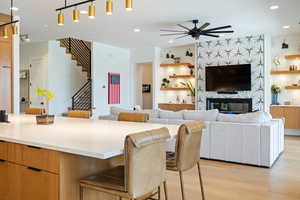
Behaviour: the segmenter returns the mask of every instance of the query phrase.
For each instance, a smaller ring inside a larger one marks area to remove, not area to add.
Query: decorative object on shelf
[[[142,93],[151,93],[151,85],[149,84],[143,84],[142,87]]]
[[[189,57],[193,57],[193,54],[189,48],[186,52],[186,56]]]
[[[290,65],[289,70],[292,71],[297,71],[297,66],[295,65]]]
[[[37,125],[38,124],[44,125],[53,124],[54,122],[54,115],[49,115],[47,107],[48,107],[50,101],[54,99],[54,94],[51,92],[47,90],[39,88],[36,89],[36,94],[40,97],[45,98],[47,103],[46,104],[44,108],[45,110],[45,114],[36,116]]]
[[[190,70],[190,75],[194,75],[194,70],[195,66],[193,64],[189,64],[188,67]]]
[[[163,88],[167,88],[169,86],[170,82],[170,80],[166,78],[163,78],[162,81],[161,87]]]
[[[190,92],[190,94],[192,101],[193,105],[195,102],[195,98],[196,92],[195,88],[190,81],[186,81],[188,82],[180,82],[186,89],[187,87]]]
[[[173,54],[171,54],[170,58],[173,59],[175,59],[175,55]]]
[[[8,28],[9,25],[11,28],[12,34],[14,35],[18,35],[18,29],[17,22],[18,24],[19,20],[14,20],[13,10],[15,9],[11,9],[14,7],[14,3],[13,0],[11,0],[11,4],[10,11],[11,16],[10,16],[11,18],[10,22],[2,24],[0,24],[0,28],[2,29],[3,27],[3,31],[2,35],[4,39],[8,39],[9,36],[8,35],[9,32],[7,28]]]
[[[176,57],[175,59],[174,57],[174,63],[176,64],[180,63],[181,59],[180,57]]]
[[[170,58],[170,54],[168,52],[166,55],[166,59],[169,59]]]
[[[84,4],[90,4],[88,8],[88,16],[90,19],[94,19],[95,17],[95,5],[93,4],[95,0],[87,0],[80,2],[72,4],[67,5],[67,0],[65,0],[65,1],[64,7],[58,8],[57,7],[56,12],[60,12],[58,14],[57,20],[57,24],[61,26],[64,25],[64,14],[61,12],[64,10],[75,7],[75,8],[73,11],[73,21],[75,22],[79,22],[80,15],[78,10],[77,7]],[[106,14],[108,15],[112,15],[113,13],[113,4],[112,0],[107,0],[106,3]],[[127,11],[131,11],[133,7],[132,6],[132,0],[125,0],[125,8]]]
[[[286,101],[285,100],[284,105],[291,105],[291,101]]]
[[[289,47],[290,46],[286,43],[285,39],[282,44],[282,49],[288,49]]]
[[[193,28],[189,28],[180,24],[177,24],[177,25],[186,30],[169,30],[163,29],[159,31],[164,32],[168,32],[166,33],[162,33],[161,36],[180,36],[175,39],[185,38],[184,37],[190,36],[196,40],[197,40],[202,36],[216,37],[220,37],[220,36],[216,34],[231,33],[235,32],[231,30],[229,31],[225,31],[221,29],[227,29],[233,27],[231,26],[225,26],[208,29],[206,29],[210,24],[211,23],[206,23],[199,27],[198,28],[199,20],[191,20],[190,23],[191,21],[194,25],[194,27]]]
[[[278,101],[278,95],[281,91],[280,87],[274,84],[274,85],[271,86],[272,99],[272,103],[273,105],[277,105],[279,104]]]
[[[274,57],[273,62],[275,64],[276,68],[277,71],[278,69],[278,68],[280,65],[281,64],[280,61],[279,57],[275,56],[277,57]]]

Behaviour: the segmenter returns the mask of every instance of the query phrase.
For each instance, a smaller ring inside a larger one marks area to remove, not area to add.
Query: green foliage
[[[184,82],[180,82],[180,85],[181,83],[184,87],[188,88],[191,93],[191,96],[195,97],[194,96],[196,95],[196,91],[191,82],[189,81],[185,82],[184,84]]]
[[[281,91],[280,87],[274,84],[274,85],[271,86],[271,90],[272,94],[279,94]]]

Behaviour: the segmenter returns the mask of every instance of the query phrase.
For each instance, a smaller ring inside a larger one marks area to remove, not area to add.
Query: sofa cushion
[[[270,119],[270,118],[265,116],[267,115],[264,113],[266,112],[260,111],[256,112],[243,114],[219,114],[217,120],[218,121],[225,122],[229,122],[246,123],[263,123],[271,120]]]
[[[219,114],[219,111],[216,109],[212,110],[187,110],[183,111],[183,114],[184,120],[197,120],[212,121],[216,121]]]
[[[176,119],[183,120],[183,113],[182,111],[176,112],[164,110],[159,110],[159,117],[162,119]]]
[[[159,113],[160,110],[158,109],[153,109],[153,111],[152,109],[150,113],[149,111],[149,117],[150,119],[155,118],[160,118]]]
[[[124,112],[134,112],[134,110],[132,109],[123,108],[114,106],[111,106],[110,109],[110,114],[116,116],[120,115],[119,114],[119,113]]]

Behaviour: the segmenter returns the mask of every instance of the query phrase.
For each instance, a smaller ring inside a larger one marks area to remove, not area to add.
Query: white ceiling
[[[197,18],[203,23],[210,22],[212,27],[217,26],[232,25],[235,32],[234,36],[241,36],[251,34],[263,34],[280,35],[300,33],[300,17],[299,13],[300,7],[300,0],[205,0],[134,0],[134,11],[130,12],[126,12],[124,8],[124,0],[114,0],[114,14],[110,16],[105,15],[105,0],[96,0],[96,19],[90,20],[86,15],[82,15],[80,23],[76,24],[72,22],[71,18],[72,10],[70,9],[65,12],[65,26],[60,27],[56,25],[56,14],[55,9],[63,6],[65,0],[15,0],[15,5],[20,9],[14,14],[21,17],[21,33],[28,33],[33,41],[43,41],[67,37],[71,36],[86,40],[91,40],[118,46],[131,48],[155,46],[167,46],[170,38],[166,37],[159,37],[159,28],[170,28],[177,29],[176,24],[179,23],[189,26],[185,21]],[[9,14],[10,0],[0,0],[0,12]],[[172,45],[190,43],[194,40],[187,39],[185,40],[178,40]],[[281,7],[277,10],[271,11],[269,7],[275,4]],[[69,4],[79,2],[82,0],[68,0]],[[132,32],[137,27],[143,30],[139,33]],[[285,25],[291,25],[290,29],[286,30],[282,28]],[[80,6],[79,9],[87,9],[87,6]]]

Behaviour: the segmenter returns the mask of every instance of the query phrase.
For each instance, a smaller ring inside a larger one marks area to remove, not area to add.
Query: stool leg
[[[168,200],[168,194],[167,187],[167,183],[165,180],[163,184],[164,184],[164,186],[165,200]]]
[[[203,182],[201,172],[200,166],[200,162],[197,162],[198,168],[199,177],[200,185],[201,190],[202,200],[205,200],[205,196],[204,191]]]
[[[83,200],[83,188],[84,187],[80,186],[80,200]]]
[[[159,185],[158,190],[158,200],[161,200],[161,187]]]
[[[185,195],[184,186],[184,182],[183,184],[184,180],[183,182],[183,176],[182,171],[179,171],[180,181],[181,186],[182,200],[185,200]]]

